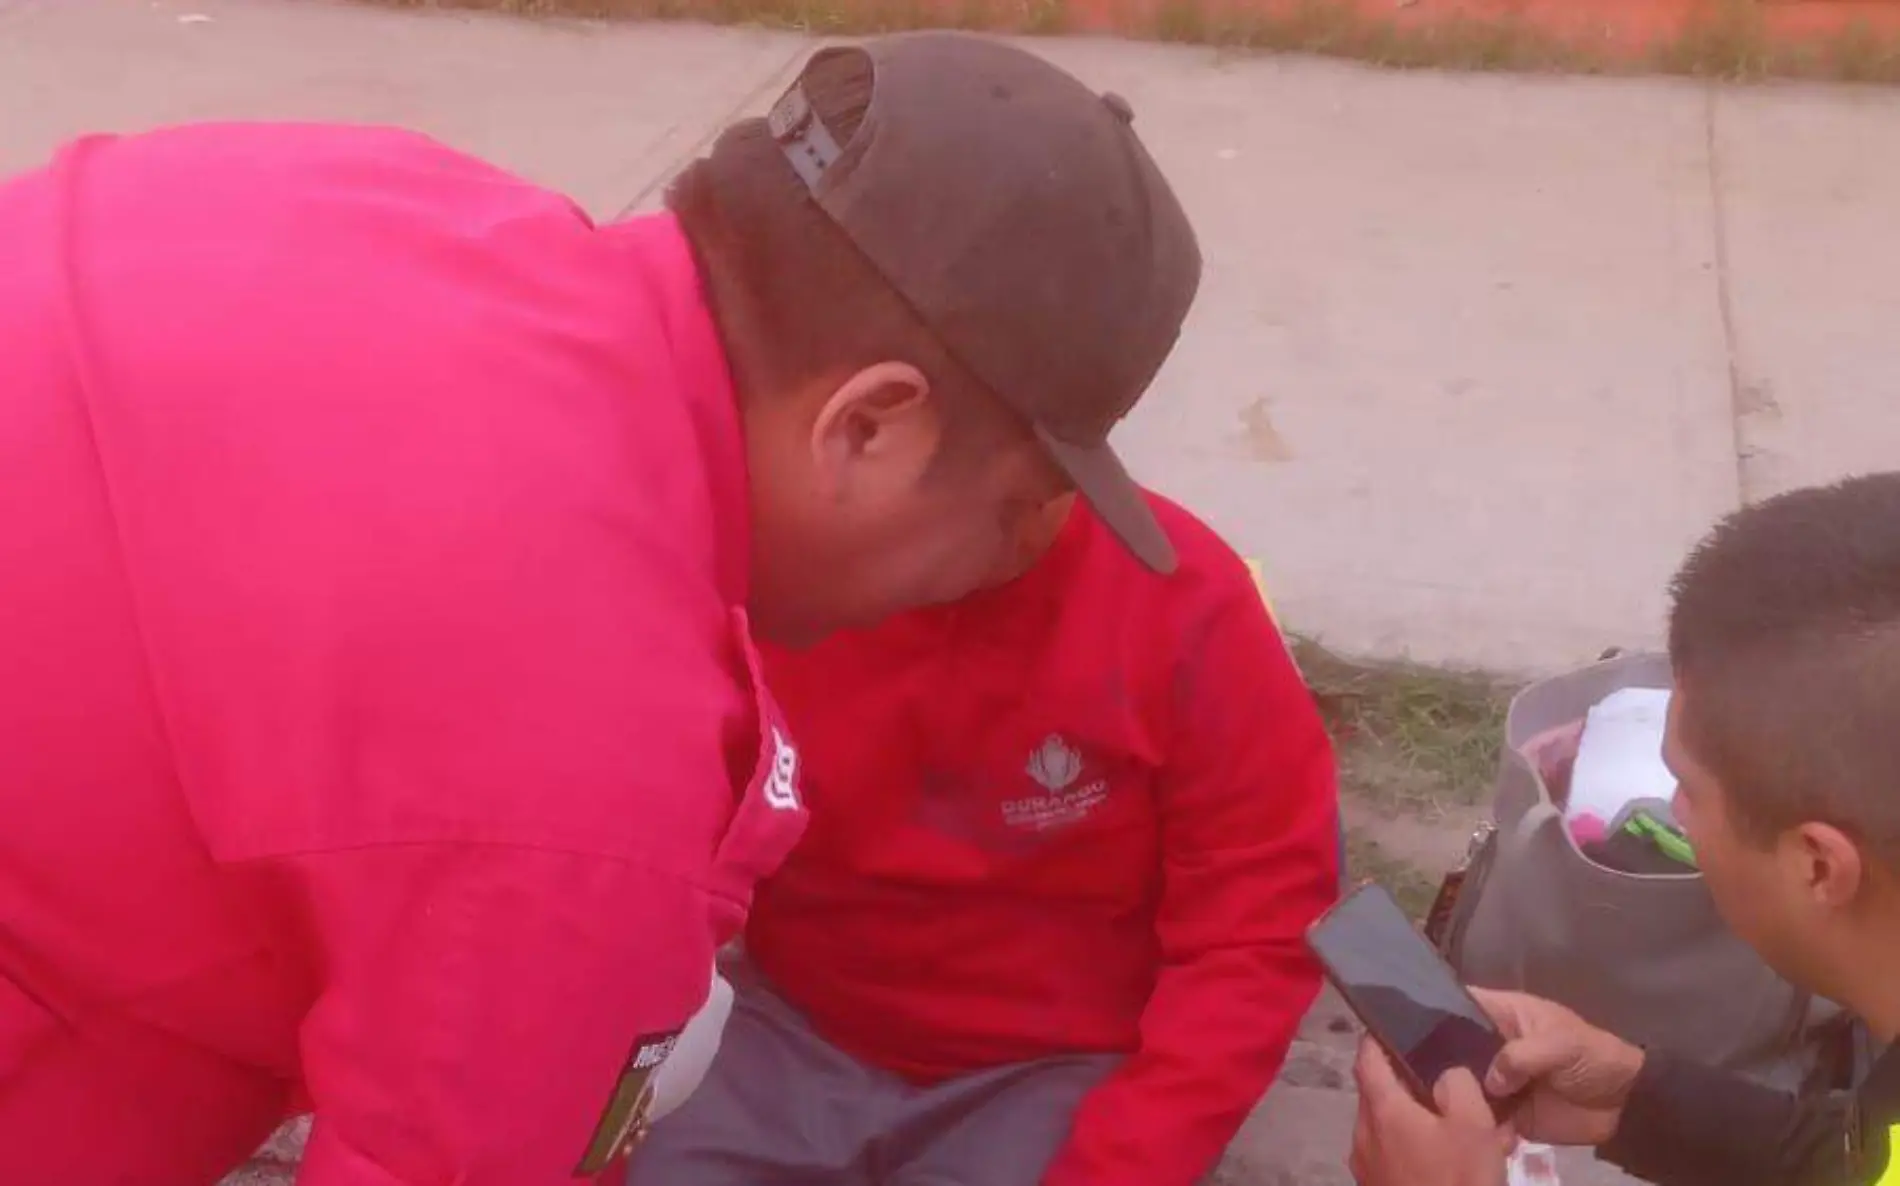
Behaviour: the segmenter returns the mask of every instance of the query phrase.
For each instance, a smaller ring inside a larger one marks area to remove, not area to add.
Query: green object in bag
[[[1646,812],[1639,811],[1632,814],[1623,825],[1623,831],[1652,845],[1669,858],[1690,868],[1699,868],[1692,846],[1676,829],[1656,819]]]

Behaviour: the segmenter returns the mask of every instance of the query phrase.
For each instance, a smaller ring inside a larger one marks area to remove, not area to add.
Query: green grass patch
[[[1347,832],[1347,866],[1352,881],[1378,881],[1415,917],[1427,912],[1442,876],[1443,858],[1419,860],[1417,827],[1404,824],[1416,820],[1435,832],[1440,826],[1455,837],[1447,847],[1458,852],[1478,806],[1488,801],[1493,785],[1508,702],[1514,686],[1486,673],[1401,662],[1366,662],[1345,658],[1312,640],[1295,636],[1291,646],[1334,742],[1338,759],[1341,795],[1371,810],[1352,813],[1358,823]]]
[[[1399,662],[1363,662],[1344,658],[1312,640],[1296,637],[1291,647],[1331,732],[1339,755],[1342,790],[1389,813],[1407,813],[1430,819],[1450,808],[1483,802],[1491,790],[1512,685],[1486,673]]]

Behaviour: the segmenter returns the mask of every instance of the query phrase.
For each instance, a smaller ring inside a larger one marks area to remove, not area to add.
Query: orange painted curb
[[[1634,62],[1699,33],[1731,38],[1739,32],[1770,48],[1793,48],[1861,32],[1884,41],[1900,39],[1900,0],[913,0],[945,23],[1036,30],[1053,16],[1063,30],[1217,40],[1224,27],[1242,31],[1249,20],[1313,29],[1323,43],[1328,29],[1348,21],[1358,31],[1383,28],[1428,37],[1439,31],[1501,29],[1617,62]],[[841,0],[844,9],[874,11],[906,0]]]
[[[1723,29],[1744,21],[1758,29],[1770,44],[1820,41],[1858,29],[1881,35],[1900,35],[1900,0],[1757,0],[1752,5],[1710,0],[1330,0],[1329,7],[1346,11],[1363,21],[1412,31],[1459,25],[1508,25],[1561,43],[1601,49],[1612,54],[1643,54],[1698,30]],[[1080,28],[1105,32],[1136,32],[1142,27],[1137,12],[1151,20],[1174,0],[1069,0],[1068,11]],[[1311,0],[1216,0],[1207,15],[1252,13],[1285,18],[1315,11]]]

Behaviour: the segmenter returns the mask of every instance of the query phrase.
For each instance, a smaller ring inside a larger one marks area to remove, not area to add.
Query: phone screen
[[[1367,885],[1327,914],[1309,931],[1308,942],[1344,998],[1371,1033],[1400,1065],[1402,1075],[1429,1102],[1429,1090],[1447,1070],[1465,1066],[1481,1081],[1504,1042],[1499,1032],[1441,957],[1382,888]]]

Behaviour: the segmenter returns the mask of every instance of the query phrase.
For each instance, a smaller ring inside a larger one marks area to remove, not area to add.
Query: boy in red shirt
[[[1271,1082],[1320,981],[1302,933],[1336,896],[1337,808],[1331,751],[1315,709],[1244,564],[1204,525],[1170,502],[1149,498],[1180,559],[1173,577],[1155,576],[1130,559],[1089,509],[1078,506],[1029,547],[1045,553],[1025,574],[946,607],[916,612],[802,651],[768,650],[767,673],[800,737],[812,826],[779,875],[763,886],[733,976],[740,994],[719,1055],[698,1094],[657,1129],[632,1166],[631,1186],[767,1186],[818,1181],[846,1186],[1191,1186],[1206,1174]]]

